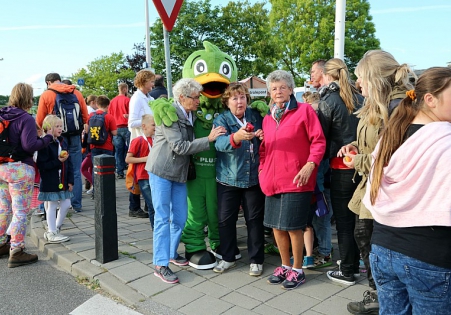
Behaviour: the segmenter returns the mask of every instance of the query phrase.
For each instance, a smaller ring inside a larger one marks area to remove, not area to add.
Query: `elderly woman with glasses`
[[[261,129],[262,118],[259,113],[254,111],[247,107],[250,97],[248,89],[243,84],[233,83],[223,92],[222,103],[226,110],[214,120],[214,126],[222,126],[226,129],[226,133],[218,138],[215,144],[217,152],[216,171],[218,206],[218,215],[220,246],[215,252],[215,256],[221,255],[219,264],[214,268],[214,272],[221,273],[235,266],[235,261],[239,253],[237,249],[236,226],[240,205],[242,205],[248,233],[248,249],[250,265],[249,275],[254,276],[260,276],[263,270],[264,250],[264,232],[263,227],[264,205],[264,197],[258,181],[259,156],[258,152],[263,133]]]
[[[224,127],[213,128],[208,137],[194,139],[193,124],[196,116],[191,113],[199,107],[199,97],[203,87],[193,79],[181,79],[173,86],[173,91],[175,102],[171,105],[175,108],[178,120],[169,127],[162,124],[156,127],[154,142],[145,168],[149,173],[149,180],[152,191],[152,200],[155,210],[153,242],[153,248],[154,252],[153,261],[155,268],[154,274],[167,283],[179,283],[178,277],[169,268],[169,262],[179,266],[188,265],[188,260],[178,254],[177,250],[186,220],[188,211],[186,183],[191,155],[209,149],[209,143],[215,141],[217,137],[225,133]]]
[[[265,117],[263,123],[264,138],[260,148],[260,155],[259,178],[262,191],[266,195],[264,221],[264,225],[273,229],[275,239],[279,249],[281,258],[281,264],[268,279],[269,284],[282,284],[282,288],[289,290],[297,287],[305,282],[305,276],[302,269],[304,241],[304,233],[312,217],[310,207],[313,192],[315,187],[317,170],[325,151],[326,143],[321,126],[316,113],[309,104],[297,102],[293,94],[294,80],[291,74],[282,70],[276,70],[267,76],[267,85],[271,98],[270,114]],[[293,265],[290,261],[290,245],[293,253]]]

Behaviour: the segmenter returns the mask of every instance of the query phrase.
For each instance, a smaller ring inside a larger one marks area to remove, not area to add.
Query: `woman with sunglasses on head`
[[[231,83],[222,95],[223,108],[227,109],[214,120],[214,126],[223,126],[227,132],[216,140],[215,146],[217,153],[216,170],[218,205],[218,216],[221,256],[222,261],[214,268],[214,272],[221,273],[235,266],[237,251],[236,223],[240,206],[242,205],[248,233],[248,248],[250,264],[249,275],[254,276],[259,276],[263,273],[264,250],[264,232],[263,227],[264,205],[264,196],[261,190],[258,179],[259,153],[259,147],[264,134],[261,128],[262,118],[259,113],[247,107],[250,97],[248,89],[242,83]]]

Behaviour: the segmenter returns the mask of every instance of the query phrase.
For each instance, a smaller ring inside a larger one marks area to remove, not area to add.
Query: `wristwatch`
[[[306,162],[312,164],[315,166],[316,166],[316,163],[311,161]]]

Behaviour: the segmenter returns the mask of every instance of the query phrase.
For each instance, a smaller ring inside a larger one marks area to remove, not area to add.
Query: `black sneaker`
[[[179,281],[178,277],[174,274],[170,268],[165,266],[161,266],[160,268],[156,268],[154,272],[154,275],[158,277],[164,282],[172,284],[176,283],[180,282]]]
[[[375,314],[379,314],[379,305],[378,300],[377,291],[370,291],[368,290],[364,292],[363,297],[363,301],[357,302],[351,302],[347,304],[347,309],[351,314],[358,315]]]
[[[170,259],[170,263],[172,263],[178,266],[185,266],[189,264],[189,261],[184,257],[180,255],[179,255],[175,258]]]
[[[274,271],[272,275],[267,278],[269,279],[266,281],[270,284],[279,284],[285,281],[287,276],[287,273],[291,270],[281,267],[277,267]]]
[[[282,288],[288,290],[295,289],[306,281],[304,272],[300,273],[295,270],[289,270],[286,274],[286,278],[282,283]]]
[[[141,209],[137,209],[139,210],[129,210],[129,217],[145,218],[149,218],[149,214],[145,212]]]
[[[272,235],[272,228],[264,227],[264,236],[267,237],[271,237]]]
[[[117,177],[117,179],[124,179],[125,178],[124,174],[118,174]]]
[[[354,285],[355,283],[355,279],[354,275],[346,276],[339,270],[337,271],[329,271],[327,272],[327,276],[330,280],[347,285]]]
[[[220,260],[223,260],[220,245],[218,248],[210,250],[213,255]],[[238,260],[242,257],[239,249],[237,247],[235,250],[235,260]]]

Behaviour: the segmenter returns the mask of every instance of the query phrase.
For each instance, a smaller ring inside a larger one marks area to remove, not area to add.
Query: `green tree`
[[[125,67],[126,61],[122,52],[118,53],[113,53],[109,56],[103,56],[95,60],[71,76],[72,81],[76,82],[78,78],[83,78],[85,81],[85,85],[79,87],[84,96],[92,95],[105,95],[111,99],[117,95],[118,93],[117,87],[119,83],[134,79],[135,73],[132,69]]]
[[[241,79],[254,75],[258,76],[266,75],[274,69],[271,63],[271,57],[273,54],[273,49],[267,39],[271,34],[268,16],[270,12],[264,7],[266,2],[258,2],[252,5],[247,1],[237,2],[230,1],[226,6],[221,9],[222,15],[220,19],[220,28],[218,36],[222,38],[224,43],[221,49],[231,55],[234,59],[237,65],[238,71],[238,78]]]
[[[217,45],[220,49],[234,57],[238,70],[238,77],[242,78],[253,75],[264,75],[273,69],[268,63],[270,53],[266,53],[270,48],[266,42],[269,32],[268,10],[264,8],[265,2],[251,4],[247,1],[230,2],[224,7],[212,6],[210,0],[203,0],[199,1],[185,1],[181,9],[173,29],[169,34],[170,45],[172,77],[174,81],[181,79],[182,69],[185,61],[191,53],[197,50],[203,50],[203,41],[207,40]],[[165,74],[165,63],[162,21],[158,19],[150,28],[151,38],[152,67],[159,73]]]
[[[333,57],[334,51],[334,39],[335,1],[329,0],[306,0],[302,1],[292,0],[271,0],[270,24],[273,33],[270,40],[276,49],[274,56],[274,60],[279,67],[292,73],[297,83],[301,84],[308,76],[312,62],[318,59],[329,59]],[[346,9],[345,52],[345,61],[352,73],[356,64],[366,50],[378,49],[380,44],[375,35],[375,27],[369,12],[369,4],[367,0],[346,0]]]
[[[217,34],[219,32],[216,20],[220,14],[220,8],[217,6],[212,6],[209,0],[201,1],[184,1],[173,29],[169,34],[171,62],[171,73],[174,82],[181,78],[182,70],[184,62],[193,51],[203,49],[202,41],[208,40],[219,46]],[[157,73],[162,73],[166,75],[164,50],[163,27],[161,20],[159,18],[150,28],[152,66]]]

